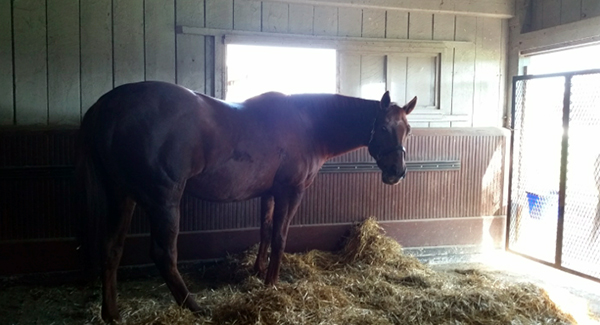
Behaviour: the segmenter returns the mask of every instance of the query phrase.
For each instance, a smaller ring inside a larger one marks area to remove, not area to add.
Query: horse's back
[[[183,87],[163,82],[141,82],[120,86],[110,91],[99,99],[86,114],[82,123],[82,135],[87,138],[84,145],[96,154],[96,160],[112,177],[115,183],[122,185],[130,191],[143,192],[145,184],[154,184],[165,188],[182,185],[187,178],[203,169],[208,155],[206,148],[214,146],[211,142],[216,141],[218,115],[223,113],[218,101],[205,96],[201,96]]]

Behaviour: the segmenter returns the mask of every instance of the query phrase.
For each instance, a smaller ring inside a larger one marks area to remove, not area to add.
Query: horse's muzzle
[[[405,178],[405,172],[400,175],[396,174],[394,174],[382,173],[382,182],[388,185],[394,185],[398,184],[401,180]]]

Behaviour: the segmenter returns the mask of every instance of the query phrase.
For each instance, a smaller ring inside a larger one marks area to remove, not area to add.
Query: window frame
[[[452,94],[454,66],[454,59],[469,51],[473,52],[475,48],[474,43],[462,41],[409,40],[307,35],[241,31],[179,26],[177,33],[210,36],[214,37],[214,71],[214,96],[223,99],[225,94],[226,84],[226,44],[233,44],[333,49],[337,51],[337,91],[340,92],[340,53],[355,53],[383,55],[428,56],[438,56],[438,61],[436,68],[436,105],[415,110],[409,116],[409,122],[458,122],[469,121],[471,117],[469,114],[452,114]]]

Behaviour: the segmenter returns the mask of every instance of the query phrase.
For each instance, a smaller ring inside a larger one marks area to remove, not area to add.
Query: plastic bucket
[[[542,219],[549,218],[556,219],[558,216],[558,191],[552,191],[545,194],[541,194],[530,192],[526,192],[528,203],[528,207],[530,216],[534,219]]]

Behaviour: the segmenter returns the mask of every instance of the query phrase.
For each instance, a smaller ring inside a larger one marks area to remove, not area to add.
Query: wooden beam
[[[341,0],[266,0],[270,2],[279,2],[303,4],[307,4],[319,6],[354,7],[363,9],[367,8],[374,9],[397,10],[416,12],[441,13],[463,15],[483,16],[487,17],[508,19],[514,16],[514,1],[510,0],[446,0],[442,1],[436,0],[357,0],[353,1]]]

